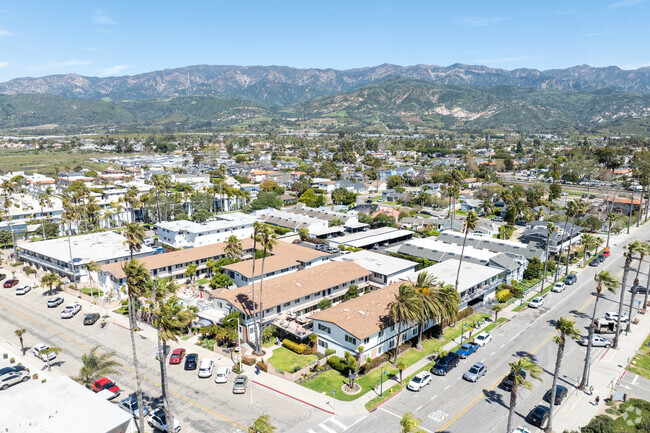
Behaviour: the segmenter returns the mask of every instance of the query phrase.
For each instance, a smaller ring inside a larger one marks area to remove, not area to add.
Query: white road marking
[[[332,417],[329,419],[327,419],[345,430],[346,428],[347,430],[347,426],[342,423],[334,418],[336,417]]]
[[[429,418],[437,422],[442,422],[449,414],[441,410],[438,410],[434,412],[429,414],[428,417]]]
[[[484,363],[485,363],[486,359],[483,359],[479,362]]]
[[[490,355],[491,356],[493,356],[496,352],[497,351],[493,351]]]
[[[324,430],[328,433],[337,433],[336,431],[326,426],[323,421],[323,423],[319,424],[318,426]]]
[[[399,419],[403,418],[402,417],[394,413],[383,408],[381,408],[379,409]]]
[[[633,385],[635,384],[639,376],[635,374],[635,376],[631,383]]]
[[[418,411],[424,406],[422,405],[421,405],[417,407],[416,410],[417,411]]]
[[[501,350],[505,345],[506,344],[502,344],[500,347]]]
[[[346,430],[351,428],[358,423],[362,421],[367,417],[365,416],[363,416],[348,427],[347,426]]]
[[[310,429],[306,432],[309,433],[317,433],[312,429]]]
[[[432,396],[430,400],[435,400],[433,399],[437,398],[437,395],[433,395],[435,396]]]
[[[443,388],[446,390],[450,388],[451,386],[452,385],[447,385],[447,387]]]

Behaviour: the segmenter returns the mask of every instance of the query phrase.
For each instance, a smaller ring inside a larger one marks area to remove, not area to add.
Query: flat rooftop
[[[331,243],[340,244],[360,248],[380,243],[394,240],[406,236],[413,236],[413,231],[398,229],[390,227],[381,227],[383,228],[373,229],[344,236],[335,238],[330,240]]]
[[[490,279],[506,271],[502,269],[472,263],[463,261],[460,272],[458,292],[461,293]],[[458,271],[459,260],[450,259],[426,268],[407,276],[412,281],[416,281],[418,273],[426,271],[430,275],[436,277],[436,282],[440,284],[444,283],[454,285]]]
[[[243,213],[237,213],[239,215],[214,221],[210,221],[203,223],[197,223],[192,221],[186,220],[163,222],[157,223],[155,226],[175,232],[185,231],[191,233],[197,233],[212,232],[225,229],[229,229],[241,225],[251,225],[258,220],[254,217]]]
[[[372,272],[384,275],[392,275],[396,273],[402,272],[414,267],[418,263],[383,254],[364,250],[345,255],[342,255],[332,260],[335,261],[346,261],[355,263]]]
[[[405,242],[401,245],[389,248],[388,251],[426,258],[432,260],[440,261],[432,257],[437,255],[454,256],[460,257],[462,252],[465,257],[475,258],[481,260],[488,261],[499,253],[492,252],[486,249],[481,249],[466,245],[463,252],[462,245],[445,243],[445,242],[435,240],[435,238],[414,238]]]

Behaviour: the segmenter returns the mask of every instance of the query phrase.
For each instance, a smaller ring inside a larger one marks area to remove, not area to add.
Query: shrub
[[[262,359],[261,361],[259,361],[255,364],[261,371],[266,372],[268,368],[266,364]]]
[[[32,376],[33,379],[38,379],[38,374],[36,373],[35,372]]]
[[[29,275],[36,274],[37,272],[35,269],[29,266],[25,266],[23,270],[27,275]]]
[[[496,297],[500,303],[506,302],[506,301],[510,299],[513,295],[511,291],[507,289],[503,289],[496,293]]]
[[[10,358],[10,362],[12,365],[15,361],[15,358],[11,357],[13,358]]]
[[[325,350],[325,356],[328,356],[334,354],[336,351],[333,349],[329,348]]]
[[[242,356],[241,360],[242,362],[243,363],[247,365],[252,366],[256,364],[256,359],[252,357]]]
[[[346,361],[342,358],[335,355],[329,357],[327,362],[329,366],[338,371],[342,374],[347,374],[349,370],[349,367]]]
[[[298,354],[303,354],[308,350],[308,346],[304,344],[302,344],[296,343],[288,339],[284,339],[282,342],[284,346],[285,347],[290,350]]]
[[[47,382],[47,379],[45,378],[43,378],[41,382],[43,383]]]
[[[458,315],[458,320],[461,320],[474,314],[474,311],[472,307],[467,307],[459,312]]]

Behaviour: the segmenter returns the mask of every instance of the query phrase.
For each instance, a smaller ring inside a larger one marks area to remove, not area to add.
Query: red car
[[[182,348],[178,348],[173,351],[171,355],[169,360],[169,364],[180,364],[184,357],[186,352],[186,350]]]
[[[610,250],[608,249],[604,249],[606,250],[603,250],[602,254],[606,257],[609,257],[610,255]]]
[[[3,285],[4,288],[11,288],[15,286],[19,283],[19,280],[17,279],[10,279],[6,281],[5,282]]]
[[[105,390],[110,391],[114,396],[110,398],[114,398],[120,395],[120,389],[114,382],[109,379],[105,377],[102,377],[93,382],[92,389],[95,392],[99,392]]]

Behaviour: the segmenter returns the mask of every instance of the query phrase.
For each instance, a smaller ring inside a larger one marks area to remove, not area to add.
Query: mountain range
[[[150,72],[132,76],[97,78],[72,74],[47,76],[38,78],[17,78],[0,84],[0,128],[5,130],[46,125],[57,130],[85,130],[110,127],[125,130],[201,130],[245,124],[258,120],[307,125],[310,120],[328,118],[363,129],[369,127],[401,128],[416,125],[424,128],[465,129],[486,129],[542,131],[567,129],[578,131],[617,130],[644,133],[650,130],[650,67],[624,71],[616,67],[597,68],[584,65],[565,69],[546,70],[524,69],[507,70],[457,64],[446,67],[421,65],[403,66],[386,64],[373,67],[345,70],[323,69],[301,69],[279,66],[215,66],[201,65]]]

